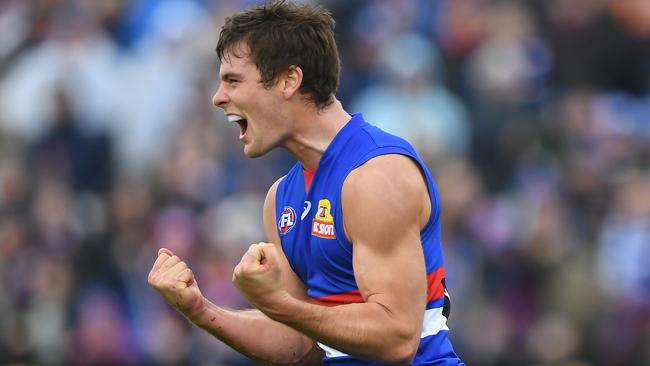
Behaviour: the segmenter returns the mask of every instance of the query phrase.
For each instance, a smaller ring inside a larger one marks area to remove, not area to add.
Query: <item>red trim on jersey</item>
[[[312,298],[312,303],[325,306],[335,306],[353,303],[361,303],[365,302],[358,289],[347,292],[338,294],[328,295],[317,298]],[[435,271],[427,275],[427,302],[442,298],[444,297],[444,292],[445,290],[442,284],[442,280],[445,276],[445,269],[443,265]]]
[[[445,290],[442,283],[442,279],[445,278],[445,267],[441,265],[441,267],[427,275],[428,290],[427,291],[427,302],[438,299],[444,297],[444,292]]]
[[[308,170],[303,169],[303,173],[305,184],[305,190],[308,191],[314,175],[316,169]]]
[[[328,295],[317,298],[312,298],[312,302],[319,305],[328,306],[335,306],[352,303],[363,303],[364,301],[358,289],[347,292],[338,294]]]

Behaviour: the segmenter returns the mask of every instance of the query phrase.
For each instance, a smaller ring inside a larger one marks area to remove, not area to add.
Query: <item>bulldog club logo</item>
[[[285,206],[281,214],[278,222],[278,226],[280,235],[283,235],[287,233],[292,229],[296,222],[296,214],[293,208],[288,206]]]
[[[329,199],[321,199],[318,203],[317,210],[312,223],[312,235],[322,238],[327,239],[335,239],[335,234],[333,218],[331,214],[331,205]]]

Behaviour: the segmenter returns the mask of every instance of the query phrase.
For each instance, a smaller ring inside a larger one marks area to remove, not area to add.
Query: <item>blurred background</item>
[[[451,339],[467,365],[650,365],[650,1],[646,0],[321,0],[335,15],[343,67],[339,97],[349,112],[363,112],[368,120],[411,141],[431,169],[441,192],[444,253],[452,302]],[[195,327],[166,305],[147,284],[147,275],[159,247],[167,246],[190,263],[206,296],[222,306],[241,308],[247,305],[231,285],[231,271],[248,244],[262,240],[261,208],[267,188],[294,163],[291,157],[280,151],[256,160],[244,159],[236,127],[210,104],[218,83],[218,62],[214,49],[224,17],[260,1],[242,0],[0,0],[0,365],[247,365],[252,364]]]

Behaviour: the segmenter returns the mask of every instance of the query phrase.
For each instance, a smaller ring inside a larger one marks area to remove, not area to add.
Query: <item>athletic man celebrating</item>
[[[258,158],[277,146],[287,149],[299,162],[270,188],[264,206],[264,224],[269,243],[252,244],[233,272],[233,283],[256,309],[236,312],[215,306],[202,295],[192,272],[183,261],[168,250],[161,249],[148,278],[150,284],[191,321],[250,358],[269,364],[371,365],[375,364],[462,365],[448,339],[449,303],[444,284],[445,274],[440,244],[440,206],[435,184],[423,163],[408,143],[365,122],[361,115],[350,116],[335,98],[341,64],[333,34],[334,20],[324,8],[280,2],[260,6],[227,18],[216,49],[221,63],[221,83],[212,101],[224,110],[230,122],[238,122],[245,155]]]

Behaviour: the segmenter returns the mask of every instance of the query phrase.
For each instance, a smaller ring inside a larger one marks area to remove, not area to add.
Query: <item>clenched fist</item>
[[[273,244],[265,243],[252,244],[233,271],[233,283],[247,300],[258,309],[264,311],[277,304],[287,294],[282,287],[281,280],[281,273],[277,251]]]
[[[201,311],[204,305],[204,298],[201,292],[191,269],[181,259],[166,248],[161,248],[158,253],[158,256],[148,276],[148,283],[161,294],[165,300],[176,308],[187,317],[191,319]]]

